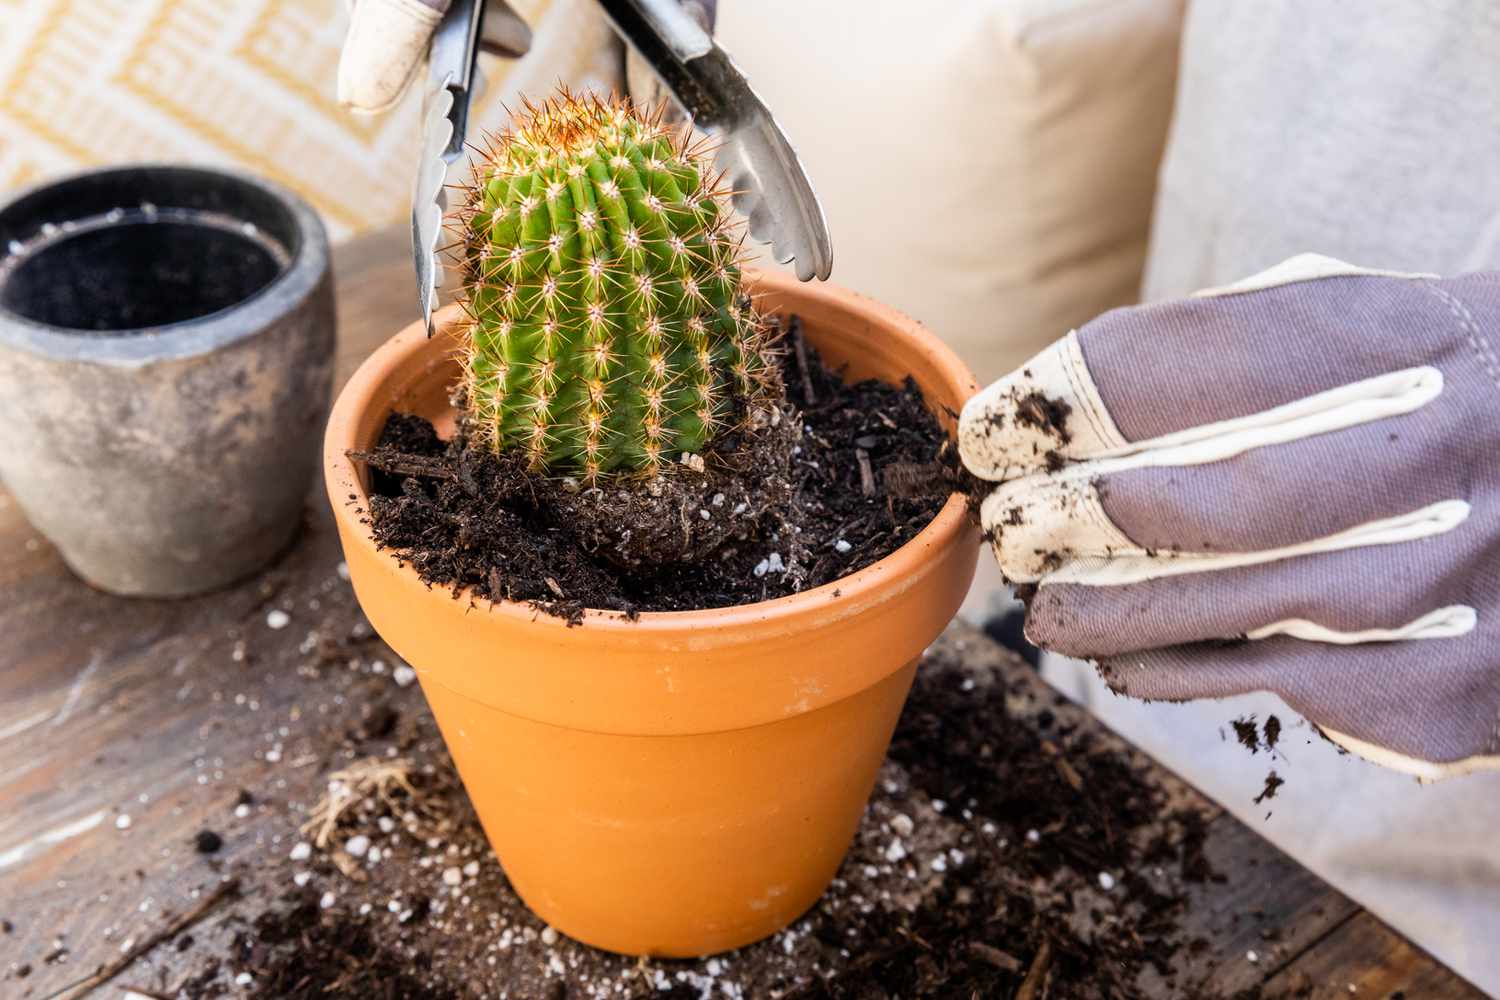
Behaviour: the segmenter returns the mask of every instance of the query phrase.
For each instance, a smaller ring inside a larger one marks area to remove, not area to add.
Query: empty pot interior
[[[82,175],[31,193],[0,212],[0,246],[8,252],[0,261],[0,308],[31,322],[66,331],[121,334],[148,330],[209,316],[253,298],[285,271],[299,247],[298,227],[289,209],[262,187],[233,176],[204,170],[145,167]]]

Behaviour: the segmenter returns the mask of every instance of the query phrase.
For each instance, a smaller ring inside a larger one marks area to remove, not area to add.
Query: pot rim
[[[238,302],[202,316],[161,326],[99,332],[76,330],[39,322],[0,305],[0,345],[54,359],[133,367],[207,354],[259,333],[311,294],[329,268],[328,239],[320,217],[304,199],[283,185],[240,169],[151,161],[76,171],[28,186],[0,202],[0,214],[51,189],[97,178],[134,174],[153,176],[183,174],[228,181],[258,190],[286,210],[298,238],[282,271],[263,287]]]
[[[389,550],[378,550],[367,520],[349,514],[352,503],[367,509],[369,496],[355,464],[344,452],[366,446],[354,439],[359,415],[371,405],[390,405],[379,387],[387,372],[411,355],[444,349],[440,339],[461,314],[460,306],[451,303],[434,315],[435,335],[428,341],[422,321],[413,322],[383,344],[363,362],[336,396],[325,437],[324,463],[329,495],[337,518],[348,523],[361,546],[372,549],[389,562],[389,571],[445,600],[454,601],[537,628],[553,629],[560,637],[569,634],[635,636],[678,633],[709,625],[722,630],[754,625],[761,629],[827,609],[832,600],[849,607],[880,603],[916,584],[923,575],[910,570],[928,560],[923,554],[962,543],[969,527],[966,497],[955,491],[923,529],[894,551],[862,569],[815,588],[754,603],[686,611],[642,612],[633,621],[617,610],[584,609],[581,629],[575,629],[563,618],[541,613],[525,602],[481,599],[467,586],[458,591],[421,581],[413,567]],[[913,350],[925,355],[959,397],[959,405],[979,389],[969,369],[945,343],[908,315],[860,294],[829,283],[802,283],[786,273],[745,268],[745,281],[763,311],[773,312],[776,294],[795,289],[798,296],[824,299],[907,342]]]

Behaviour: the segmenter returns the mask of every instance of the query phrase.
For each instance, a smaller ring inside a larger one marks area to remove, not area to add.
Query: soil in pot
[[[377,543],[396,552],[430,584],[472,589],[480,597],[529,602],[547,612],[579,622],[585,607],[627,613],[728,607],[780,597],[835,581],[885,557],[915,536],[940,510],[960,477],[955,450],[912,380],[896,387],[873,379],[848,384],[803,341],[794,317],[788,323],[780,362],[791,408],[784,415],[790,434],[767,434],[759,445],[728,436],[702,457],[703,466],[661,477],[651,499],[629,498],[607,512],[640,547],[627,562],[587,537],[576,514],[581,488],[569,481],[541,477],[506,459],[466,445],[461,435],[444,443],[426,420],[398,413],[389,418],[375,450],[359,454],[373,471],[369,514]],[[684,540],[717,522],[725,524],[706,556],[684,559]]]

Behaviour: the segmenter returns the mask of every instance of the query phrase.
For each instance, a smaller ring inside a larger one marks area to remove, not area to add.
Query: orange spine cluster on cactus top
[[[779,384],[767,352],[765,331],[741,290],[741,232],[706,166],[704,151],[625,102],[563,93],[538,105],[528,104],[512,130],[495,138],[478,163],[462,216],[464,281],[471,332],[463,355],[469,434],[497,451],[523,449],[534,469],[596,478],[609,472],[656,471],[682,453],[699,452],[721,431],[776,393]]]

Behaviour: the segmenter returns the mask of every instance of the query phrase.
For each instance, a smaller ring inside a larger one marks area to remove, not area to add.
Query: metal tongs
[[[782,264],[795,260],[799,280],[828,279],[832,265],[831,241],[823,211],[799,159],[776,120],[723,49],[673,0],[598,0],[617,32],[653,69],[692,118],[695,126],[720,141],[714,156],[732,189],[733,206],[747,218],[752,238],[771,245],[773,257]]]
[[[472,94],[484,0],[455,0],[435,31],[430,51],[427,88],[425,92],[421,151],[413,197],[412,216],[413,257],[421,305],[429,338],[433,332],[433,315],[441,269],[437,256],[437,243],[443,229],[444,202],[443,195],[448,169],[463,156]]]
[[[674,0],[598,0],[617,32],[654,70],[701,130],[720,141],[714,155],[732,190],[731,203],[747,218],[751,237],[769,245],[777,262],[795,262],[799,280],[827,279],[832,269],[831,241],[822,208],[796,154],[777,122],[727,55]],[[484,0],[454,0],[434,36],[430,57],[421,153],[412,211],[413,251],[420,298],[429,338],[440,270],[435,251],[442,228],[442,195],[448,168],[463,155]]]

